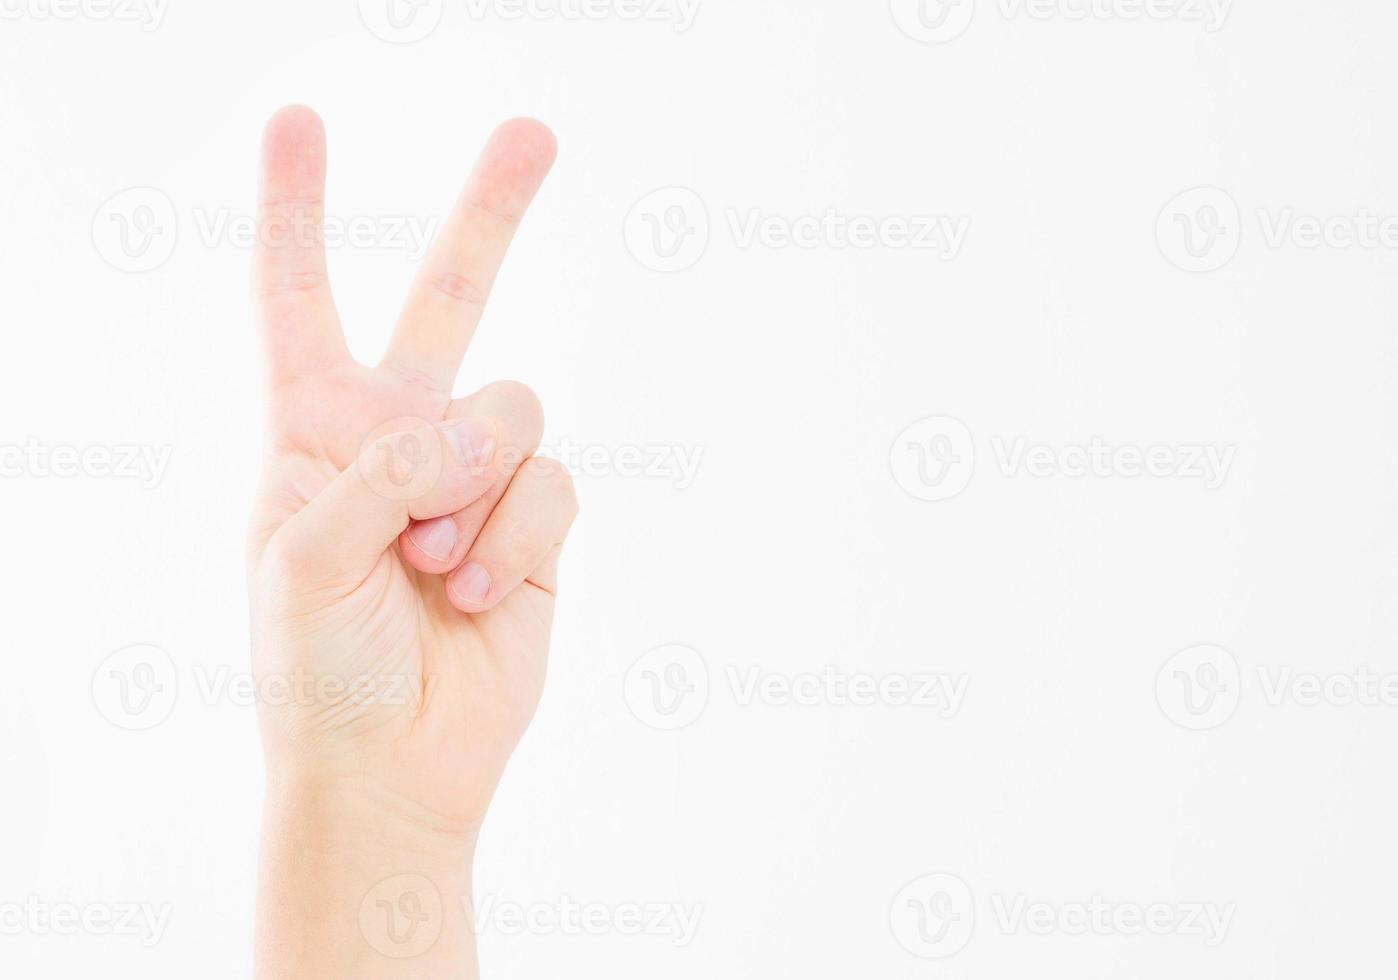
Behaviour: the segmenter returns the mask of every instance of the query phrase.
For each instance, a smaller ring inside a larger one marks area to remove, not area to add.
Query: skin
[[[542,690],[556,590],[559,552],[578,508],[571,479],[562,466],[534,457],[544,426],[539,400],[521,384],[501,381],[460,400],[451,398],[452,384],[516,227],[556,156],[553,134],[532,119],[506,122],[491,136],[412,288],[381,364],[369,368],[350,359],[329,288],[322,237],[326,150],[323,124],[309,108],[287,107],[270,119],[264,135],[254,291],[267,359],[268,437],[263,479],[251,524],[249,565],[254,671],[262,693],[259,712],[268,771],[259,882],[255,969],[259,977],[476,977],[469,874],[479,828],[506,762],[535,711]]]

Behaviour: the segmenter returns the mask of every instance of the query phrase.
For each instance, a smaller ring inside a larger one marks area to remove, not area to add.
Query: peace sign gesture
[[[570,476],[553,461],[534,458],[544,426],[539,402],[523,384],[499,381],[461,400],[450,397],[452,384],[521,217],[555,159],[552,133],[530,119],[507,122],[493,134],[417,277],[380,365],[369,368],[350,359],[328,282],[323,236],[326,153],[323,125],[311,110],[290,106],[271,119],[264,136],[254,296],[265,337],[270,416],[266,465],[250,538],[250,569],[254,654],[269,775],[267,850],[282,855],[262,875],[281,903],[300,886],[284,877],[305,825],[317,826],[320,841],[343,838],[365,868],[346,884],[345,901],[357,907],[363,890],[384,876],[424,872],[442,892],[469,890],[469,851],[494,787],[541,696],[560,549],[577,509]],[[465,877],[400,866],[402,856],[440,849],[461,862]],[[292,941],[264,914],[259,917],[260,958]],[[321,939],[334,946],[356,909]]]

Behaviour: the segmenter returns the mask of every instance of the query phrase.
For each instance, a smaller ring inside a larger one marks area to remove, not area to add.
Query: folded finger
[[[559,462],[537,456],[523,463],[467,554],[464,563],[447,577],[447,596],[454,606],[466,612],[482,612],[493,607],[553,559],[577,514],[578,504],[571,476]]]
[[[489,486],[467,506],[450,514],[412,523],[399,538],[400,552],[407,563],[420,571],[431,574],[443,574],[458,566],[508,487],[520,465],[536,451],[542,436],[544,419],[539,400],[529,388],[516,382],[502,381],[490,385],[468,398],[454,402],[447,417],[486,417],[494,420],[499,444],[494,451]]]

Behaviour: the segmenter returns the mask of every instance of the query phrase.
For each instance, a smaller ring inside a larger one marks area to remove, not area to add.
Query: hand
[[[349,357],[327,281],[323,243],[325,143],[321,121],[310,110],[291,106],[271,119],[264,137],[255,294],[265,335],[270,413],[268,453],[249,544],[254,658],[269,779],[259,926],[259,965],[265,975],[385,975],[397,952],[355,929],[361,903],[382,877],[405,874],[427,876],[446,905],[443,940],[411,963],[406,975],[472,975],[470,938],[451,934],[469,897],[469,862],[494,787],[542,694],[560,549],[577,510],[571,479],[559,464],[534,457],[544,426],[539,401],[519,383],[501,382],[454,401],[450,388],[519,221],[554,160],[556,144],[546,127],[526,119],[506,123],[494,133],[417,278],[380,366],[364,367]],[[315,924],[277,921],[304,900],[316,904]],[[328,946],[355,946],[333,961]]]

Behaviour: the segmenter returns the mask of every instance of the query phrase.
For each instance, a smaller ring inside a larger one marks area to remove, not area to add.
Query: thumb
[[[406,428],[391,423],[366,442],[360,456],[302,509],[283,524],[273,536],[268,548],[299,575],[306,575],[321,583],[359,583],[411,522],[453,514],[483,496],[495,482],[496,424],[487,417],[470,417]]]

